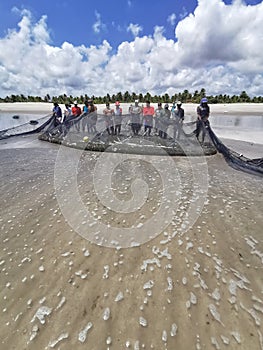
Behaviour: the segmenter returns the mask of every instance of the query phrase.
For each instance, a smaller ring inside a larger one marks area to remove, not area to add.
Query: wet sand
[[[134,349],[263,349],[262,315],[263,311],[263,274],[262,201],[263,191],[262,178],[235,170],[228,166],[220,154],[205,158],[207,166],[199,175],[207,180],[207,192],[198,193],[189,168],[189,160],[184,157],[177,157],[176,168],[180,175],[180,190],[177,209],[167,227],[154,238],[137,247],[129,248],[106,248],[84,238],[69,225],[71,218],[78,215],[72,201],[72,217],[65,217],[58,196],[55,175],[61,149],[58,145],[40,142],[33,135],[0,141],[1,181],[1,252],[0,256],[1,280],[1,349],[123,349],[127,348]],[[87,152],[80,154],[77,175],[78,190],[85,207],[108,227],[103,234],[106,239],[111,227],[142,227],[160,204],[160,182],[157,175],[149,177],[149,200],[139,211],[126,214],[116,214],[111,210],[107,210],[93,188],[93,174],[102,154]],[[117,197],[129,201],[131,181],[137,176],[147,181],[148,165],[138,165],[135,171],[131,164],[124,163],[120,177],[116,176],[112,186]],[[263,146],[238,141],[226,140],[233,149],[246,151],[253,157],[262,156]],[[203,206],[196,205],[197,219],[185,233],[184,226],[191,218],[189,207],[196,199],[192,196],[194,190],[203,198]],[[66,178],[64,192],[72,185],[72,173],[66,165],[63,171]],[[84,217],[79,226],[84,226],[87,231],[92,230],[92,225]],[[165,159],[159,160],[165,169]],[[63,147],[64,153],[73,151]],[[168,207],[175,204],[167,202]],[[185,218],[186,211],[190,216]]]

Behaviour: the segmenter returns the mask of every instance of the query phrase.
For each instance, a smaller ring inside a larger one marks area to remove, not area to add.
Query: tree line
[[[238,95],[233,95],[231,96],[226,94],[212,95],[206,95],[206,91],[203,87],[200,91],[197,90],[192,93],[187,90],[175,94],[171,96],[167,94],[161,95],[151,95],[148,91],[145,95],[141,93],[137,94],[134,92],[131,93],[127,91],[123,93],[119,92],[116,94],[101,96],[88,95],[86,94],[78,96],[67,95],[65,94],[57,96],[50,96],[48,93],[45,97],[35,96],[15,95],[7,96],[4,98],[0,98],[0,103],[27,102],[57,102],[60,104],[71,103],[76,100],[79,104],[83,104],[87,100],[92,99],[95,104],[103,104],[107,102],[113,103],[116,101],[123,103],[132,103],[135,99],[139,99],[140,102],[144,102],[148,100],[154,103],[160,102],[167,103],[171,103],[179,100],[183,103],[199,103],[201,98],[205,96],[207,97],[210,104],[227,103],[263,103],[263,97],[259,96],[251,98],[244,90]]]

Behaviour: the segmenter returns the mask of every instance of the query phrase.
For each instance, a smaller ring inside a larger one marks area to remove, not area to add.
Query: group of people
[[[109,135],[119,135],[121,131],[122,117],[122,109],[120,106],[120,102],[116,101],[115,105],[115,109],[111,108],[109,102],[106,103],[106,107],[103,111],[103,113],[105,120],[105,126],[107,131]]]
[[[55,120],[55,126],[66,124],[68,128],[75,126],[77,132],[80,132],[80,125],[84,133],[86,131],[96,133],[97,113],[97,108],[94,104],[92,100],[87,100],[82,109],[78,106],[78,102],[74,100],[73,107],[68,103],[65,104],[65,109],[63,114],[61,108],[57,102],[54,102],[53,113]],[[74,119],[81,116],[82,116],[81,120],[81,124],[79,123],[74,123]]]
[[[164,139],[168,138],[167,129],[172,126],[174,140],[179,140],[181,135],[184,118],[184,110],[180,101],[174,102],[170,111],[168,103],[163,106],[160,101],[156,109],[150,104],[150,101],[146,101],[146,106],[139,106],[139,100],[135,100],[133,105],[129,106],[130,122],[131,129],[134,136],[138,135],[143,127],[143,136],[149,136],[153,133]],[[65,104],[64,114],[56,101],[54,104],[53,112],[57,125],[66,121],[72,121],[72,124],[68,123],[70,126],[74,124],[77,132],[79,132],[81,126],[83,132],[87,131],[92,133],[96,133],[97,113],[97,109],[92,100],[87,100],[84,105],[82,110],[79,106],[76,100],[72,109],[70,104]],[[115,108],[111,108],[109,101],[103,110],[106,131],[110,135],[120,135],[122,122],[122,109],[119,101],[115,101]],[[197,108],[197,117],[196,128],[194,132],[198,140],[201,133],[201,142],[204,142],[210,111],[207,98],[202,98],[200,104]],[[74,118],[81,116],[81,123],[74,123]]]
[[[165,104],[164,109],[160,101],[156,109],[152,106],[151,107],[150,101],[146,101],[146,106],[139,106],[139,101],[135,99],[135,104],[130,106],[129,112],[131,116],[131,125],[132,131],[134,135],[138,135],[140,130],[143,125],[144,131],[143,135],[150,136],[153,129],[155,134],[162,138],[166,139],[168,135],[167,134],[168,127],[172,124],[174,131],[174,138],[179,139],[184,118],[184,110],[180,101],[173,103],[171,111],[168,104]]]

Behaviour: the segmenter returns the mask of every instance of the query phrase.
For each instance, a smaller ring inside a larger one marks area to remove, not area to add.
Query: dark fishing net
[[[222,154],[229,165],[236,169],[261,176],[263,175],[263,158],[254,159],[250,159],[232,150],[222,143],[212,130],[208,122],[201,124],[201,135],[205,135],[202,141],[202,136],[197,139],[196,130],[196,122],[180,123],[176,120],[170,120],[164,124],[152,125],[150,136],[139,119],[136,124],[130,114],[122,115],[121,123],[116,124],[114,120],[110,123],[105,121],[105,116],[96,112],[86,114],[84,113],[77,117],[71,117],[61,123],[53,116],[48,115],[37,120],[37,124],[33,120],[19,126],[0,131],[0,139],[16,136],[34,134],[39,134],[39,139],[85,150],[98,151],[102,152],[107,150],[113,152],[142,154],[157,155],[164,155],[163,151],[170,155],[185,155],[189,156],[208,155],[212,155],[218,152]]]
[[[63,123],[51,124],[49,128],[40,136],[40,139],[82,149],[96,151],[106,151],[154,155],[163,155],[165,150],[170,155],[185,155],[190,156],[215,154],[216,150],[207,132],[205,140],[201,147],[193,132],[195,128],[195,123],[190,123],[190,125],[184,125],[174,120],[171,120],[162,125],[158,124],[158,128],[154,125],[147,129],[140,120],[134,120],[130,114],[122,115],[120,124],[115,123],[114,117],[112,123],[105,119],[104,115],[94,112],[86,115],[84,114],[78,117],[70,118]]]
[[[235,169],[245,171],[249,173],[254,174],[261,176],[263,176],[263,158],[251,159],[250,159],[246,157],[242,154],[240,154],[232,150],[225,145],[220,140],[215,134],[209,125],[207,128],[210,138],[215,146],[218,152],[222,154],[229,165]]]

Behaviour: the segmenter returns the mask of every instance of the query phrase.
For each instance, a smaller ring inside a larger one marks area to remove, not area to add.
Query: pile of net
[[[39,137],[42,140],[53,142],[76,148],[102,152],[107,150],[112,152],[141,154],[158,155],[163,155],[164,151],[169,155],[195,156],[202,155],[211,155],[217,152],[208,134],[205,141],[201,147],[193,132],[195,128],[195,123],[190,123],[178,125],[172,120],[163,128],[157,128],[153,126],[149,135],[149,129],[145,131],[145,127],[140,122],[136,125],[131,122],[132,118],[130,114],[122,115],[122,119],[121,124],[115,125],[116,124],[108,125],[105,121],[105,116],[96,112],[69,119],[62,123],[56,123],[55,118],[50,125]]]
[[[219,153],[223,154],[224,157],[226,161],[229,165],[235,169],[247,172],[256,175],[263,177],[263,158],[250,159],[246,157],[242,154],[240,154],[232,150],[222,143],[222,141],[217,137],[209,125],[207,128],[210,138],[215,146]]]

